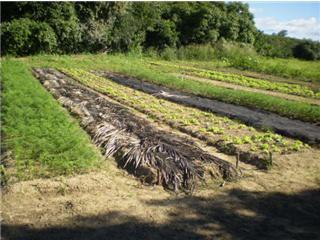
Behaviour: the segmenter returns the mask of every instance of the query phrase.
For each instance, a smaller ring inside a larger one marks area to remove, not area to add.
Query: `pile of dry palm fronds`
[[[157,129],[148,121],[135,115],[130,110],[123,106],[110,100],[102,95],[81,85],[72,79],[53,69],[34,69],[34,74],[62,105],[68,109],[81,120],[81,124],[85,130],[89,133],[92,138],[94,143],[101,148],[106,157],[113,156],[117,159],[118,163],[129,171],[145,179],[150,183],[157,183],[175,191],[182,190],[189,191],[193,189],[197,180],[203,179],[205,172],[205,165],[211,164],[217,171],[222,178],[229,180],[233,180],[239,176],[238,170],[231,164],[204,151],[193,142],[187,139],[179,137],[169,132]]]

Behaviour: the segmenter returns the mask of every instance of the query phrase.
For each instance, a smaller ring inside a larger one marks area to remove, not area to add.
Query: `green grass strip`
[[[79,126],[77,122],[73,120],[32,75],[30,69],[19,60],[8,59],[2,61],[2,85],[3,89],[2,98],[2,131],[4,138],[2,143],[5,148],[13,153],[13,159],[15,171],[15,175],[19,180],[30,179],[36,177],[47,177],[64,174],[78,173],[90,168],[97,166],[102,159],[97,149],[92,145],[88,136]]]

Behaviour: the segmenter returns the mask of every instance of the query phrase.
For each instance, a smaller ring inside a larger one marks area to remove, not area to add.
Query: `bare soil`
[[[320,239],[320,166],[319,151],[284,157],[281,166],[277,166],[268,172],[252,170],[250,166],[242,165],[246,177],[237,182],[229,183],[214,182],[201,187],[192,197],[182,194],[178,195],[164,191],[161,187],[153,186],[145,186],[124,171],[117,168],[112,160],[107,160],[105,170],[69,177],[59,177],[52,179],[40,179],[13,184],[3,191],[2,198],[2,239],[21,239],[26,240],[49,239],[75,239],[79,240],[90,239],[231,239]]]
[[[238,119],[246,124],[259,128],[266,128],[271,129],[279,134],[294,138],[297,138],[303,141],[311,144],[320,143],[320,126],[313,124],[280,116],[276,114],[255,109],[251,109],[241,106],[226,103],[215,100],[192,95],[187,94],[160,86],[141,80],[120,74],[104,71],[92,71],[97,75],[105,77],[123,85],[128,86],[167,100],[181,104],[198,108],[202,110],[209,111],[220,115],[229,117],[234,119]]]

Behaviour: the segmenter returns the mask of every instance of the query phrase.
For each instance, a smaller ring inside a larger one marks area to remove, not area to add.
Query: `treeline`
[[[283,30],[278,33],[275,33],[271,35],[267,35],[259,31],[256,37],[254,45],[257,51],[260,55],[274,57],[287,58],[294,57],[307,60],[316,60],[320,59],[320,43],[310,40],[304,40],[288,37],[286,36],[288,31]]]
[[[2,2],[1,15],[1,40],[2,54],[8,54],[21,56],[42,53],[73,53],[88,52],[111,51],[116,52],[141,51],[152,48],[160,52],[168,48],[179,48],[190,45],[199,44],[214,45],[222,41],[235,42],[251,45],[264,55],[273,56],[274,52],[278,54],[282,47],[281,43],[276,51],[273,43],[265,39],[266,35],[260,33],[255,27],[253,17],[247,4],[236,2],[104,2]],[[292,46],[292,54],[282,54],[281,58],[295,56]],[[305,59],[318,59],[320,56],[316,55]]]

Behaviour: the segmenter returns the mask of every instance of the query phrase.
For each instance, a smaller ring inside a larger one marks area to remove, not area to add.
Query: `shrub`
[[[56,48],[57,44],[56,36],[52,28],[46,23],[42,22],[38,22],[28,19],[21,18],[8,23],[4,23],[1,28],[2,53],[5,54],[19,55],[20,56],[31,54],[35,54],[43,52],[49,53],[53,52]]]
[[[230,65],[231,66],[243,69],[256,69],[259,64],[257,54],[255,50],[252,45],[248,44],[233,42],[219,41],[215,46],[216,51],[217,53],[217,57],[221,59],[226,60]]]
[[[47,23],[41,22],[42,23],[37,23],[37,25],[34,29],[32,38],[33,40],[32,42],[34,43],[32,51],[35,53],[41,52],[44,53],[49,53],[54,52],[57,46],[57,41],[56,36],[53,30]]]
[[[169,61],[171,60],[175,60],[177,58],[176,49],[174,48],[168,48],[170,47],[166,48],[160,53],[161,58],[162,58]]]
[[[82,49],[86,51],[94,52],[102,50],[110,46],[111,42],[110,29],[107,24],[101,21],[96,21],[90,20],[85,24],[80,24],[82,36],[81,37]]]
[[[215,55],[216,53],[214,48],[209,44],[205,45],[190,45],[182,47],[177,50],[177,58],[183,60],[212,60],[216,57]]]
[[[207,44],[199,45],[191,45],[183,46],[177,49],[175,48],[166,48],[160,52],[161,59],[170,60],[177,60],[175,59],[184,60],[189,60],[210,61],[216,59],[220,59],[227,62],[232,66],[237,67],[244,69],[255,69],[259,63],[257,55],[252,45],[246,44],[241,44],[234,42],[227,42],[223,40],[214,45]]]
[[[159,57],[159,54],[156,48],[152,47],[147,48],[144,52],[144,56],[146,57],[153,58],[155,59]]]
[[[81,29],[79,24],[77,20],[71,20],[69,21],[58,19],[51,23],[51,25],[57,35],[59,52],[64,53],[72,53],[79,52],[79,48],[81,40]]]
[[[156,47],[159,49],[163,49],[167,47],[175,47],[178,40],[178,33],[176,32],[175,25],[174,23],[168,20],[162,20],[164,21],[160,21],[157,23],[152,31],[147,31],[146,34],[146,38],[145,43],[147,46],[151,46]]]
[[[304,42],[297,44],[297,45],[293,50],[294,57],[307,60],[316,60],[320,59],[320,43],[313,42],[309,41],[304,41]]]

